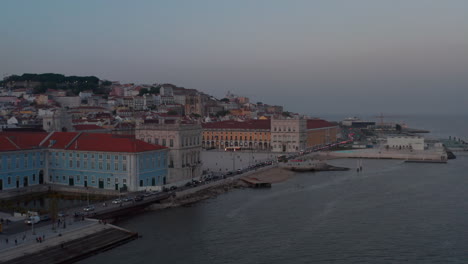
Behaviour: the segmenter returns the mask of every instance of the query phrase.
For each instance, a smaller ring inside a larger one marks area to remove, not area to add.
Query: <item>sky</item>
[[[344,114],[355,115],[364,113],[411,114],[454,114],[465,112],[468,101],[468,0],[322,0],[312,1],[238,0],[234,1],[214,0],[163,0],[82,0],[78,1],[50,0],[3,0],[0,9],[0,77],[13,74],[54,72],[69,75],[92,75],[108,80],[139,83],[171,83],[188,88],[194,88],[222,99],[228,90],[237,95],[250,97],[252,101],[283,105],[286,110],[319,116],[323,114]]]

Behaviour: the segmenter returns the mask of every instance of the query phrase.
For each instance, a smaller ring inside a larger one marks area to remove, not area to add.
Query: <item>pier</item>
[[[31,263],[37,264],[60,263],[71,263],[82,259],[94,254],[107,250],[137,238],[138,234],[115,226],[97,221],[89,220],[85,220],[92,223],[85,226],[73,230],[66,233],[56,233],[52,236],[49,232],[44,240],[40,243],[34,241],[34,237],[28,237],[28,240],[24,241],[20,244],[15,246],[13,241],[11,241],[11,247],[4,249],[0,252],[0,263],[22,264]],[[44,233],[39,230],[37,234]]]
[[[250,187],[257,188],[269,188],[271,187],[271,183],[254,177],[244,177],[240,179],[250,186]]]
[[[413,150],[414,151],[404,150],[397,150],[375,149],[370,149],[356,150],[348,150],[329,152],[323,152],[313,153],[319,157],[325,159],[344,158],[351,158],[374,159],[396,159],[410,161],[418,161],[422,162],[435,161],[443,163],[447,161],[447,153],[442,150],[419,151]]]

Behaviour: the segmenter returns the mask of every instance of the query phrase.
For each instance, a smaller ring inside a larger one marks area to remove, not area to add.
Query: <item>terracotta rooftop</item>
[[[271,124],[270,120],[250,120],[242,122],[236,121],[232,121],[228,120],[230,121],[222,121],[218,122],[206,123],[202,124],[203,129],[265,129],[270,130],[271,126]]]
[[[70,150],[93,151],[120,152],[132,152],[132,153],[158,150],[162,149],[166,149],[166,147],[158,145],[147,143],[143,141],[132,138],[119,136],[110,134],[99,134],[83,133],[66,149]]]
[[[78,125],[74,125],[73,127],[74,127],[76,131],[89,130],[100,130],[104,129],[103,127],[93,124],[82,124]]]
[[[14,131],[16,132],[4,132],[0,133],[0,135],[6,137],[15,145],[19,147],[19,149],[30,149],[39,147],[40,142],[47,137],[48,133],[42,132],[20,132]]]
[[[307,129],[314,129],[319,128],[332,127],[336,126],[336,125],[325,120],[319,119],[311,119],[307,120]]]
[[[0,132],[0,151],[8,151],[38,148],[65,149],[69,150],[88,151],[119,152],[127,152],[134,153],[158,150],[167,148],[163,146],[147,143],[141,140],[136,139],[131,136],[124,136],[108,134],[81,133],[75,132],[54,132],[50,133],[38,132]],[[39,144],[44,141],[42,145]]]

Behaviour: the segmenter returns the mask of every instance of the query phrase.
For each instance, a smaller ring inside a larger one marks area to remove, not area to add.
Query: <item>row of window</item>
[[[181,145],[182,147],[187,146],[199,145],[200,143],[200,138],[198,137],[183,137],[181,143]],[[167,146],[167,139],[165,138],[154,138],[154,143],[153,141],[153,139],[149,137],[147,140],[148,143],[152,143],[156,144],[157,145]],[[169,147],[174,147],[174,139],[169,139]]]
[[[10,176],[8,176],[7,179],[7,184],[10,185],[11,185],[12,181],[12,177]],[[36,175],[34,174],[32,174],[32,182],[35,182],[36,180]],[[21,176],[15,176],[16,181],[20,181]],[[27,176],[24,177],[27,178]]]
[[[6,167],[5,168],[6,170],[17,169],[31,169],[36,168],[36,161],[34,158],[30,164],[28,160],[29,159],[26,159],[22,160],[22,165],[19,159],[16,159],[13,166],[12,162],[9,158],[6,163]],[[3,166],[1,160],[0,161],[0,170],[3,170]],[[38,165],[43,166],[43,161],[40,161]]]
[[[91,169],[106,170],[110,171],[111,169],[111,162],[104,162],[104,163],[101,161],[97,163],[95,161],[91,161],[89,162],[85,159],[81,164],[81,160],[75,160],[77,161],[69,160],[68,163],[68,168],[76,168]],[[122,168],[120,170],[119,165],[119,163],[115,162],[113,168],[114,171],[127,171],[127,162],[123,162],[122,164]],[[51,166],[57,168],[65,167],[65,164],[58,161],[55,161],[55,163],[51,162],[48,164]]]
[[[239,136],[239,140],[243,140],[247,141],[248,140],[252,141],[253,140],[252,136],[248,137],[249,136]],[[225,140],[238,140],[238,136],[229,136],[231,137],[226,136]],[[218,140],[219,137],[217,136],[211,136],[211,140]],[[262,139],[253,138],[256,142],[257,140],[262,141]],[[224,140],[224,136],[220,136],[220,140]],[[210,137],[208,136],[207,135],[206,140],[210,140]],[[203,136],[202,140],[205,140],[205,136]]]
[[[284,127],[275,127],[274,126],[273,131],[277,132],[276,131],[282,132],[280,131],[287,132],[285,131],[290,132],[292,132],[290,131],[294,132],[296,131],[295,127],[291,128],[292,127],[286,127],[282,126]]]
[[[206,131],[203,133],[209,133],[213,134],[215,133],[226,134],[239,133],[239,132],[225,131]],[[260,136],[262,135],[267,136],[267,134],[270,132],[258,132],[259,137]],[[240,132],[240,136],[241,135],[244,135],[241,133],[251,134],[252,132]],[[257,135],[257,132],[253,132],[254,133],[252,134]]]
[[[74,179],[72,180],[77,182],[75,183],[81,183],[81,177],[80,175],[72,176],[67,176],[63,175],[61,178],[62,182],[66,182],[67,180]],[[100,181],[104,181],[104,179],[102,178],[96,178],[96,176],[91,176],[91,184],[96,184],[96,180]],[[50,175],[48,179],[52,182],[54,178],[55,178],[55,181],[60,181],[60,177],[59,175],[55,175],[55,177],[52,175]],[[87,182],[88,180],[88,176],[86,175],[84,176],[83,177],[83,182]],[[111,179],[112,178],[108,177],[106,179],[107,184],[111,184]],[[115,177],[117,178],[114,178],[114,183],[117,184],[119,183],[119,178]],[[122,182],[123,184],[127,184],[127,179],[123,177]]]
[[[79,158],[83,157],[84,159],[88,159],[88,157],[92,159],[96,159],[94,158],[97,157],[101,160],[105,158],[105,159],[110,160],[112,155],[111,154],[104,154],[84,153],[70,152],[69,151],[68,156],[70,158],[74,157]],[[65,152],[50,152],[48,157],[61,157],[59,156],[65,157],[67,156]],[[127,160],[127,156],[125,155],[113,155],[114,156],[114,160],[119,160],[119,159],[123,160]]]
[[[145,156],[141,157],[140,158],[140,168],[144,170],[145,169],[152,169],[164,167],[166,166],[166,160],[164,157],[158,156],[157,160],[155,156],[149,156],[143,157]]]

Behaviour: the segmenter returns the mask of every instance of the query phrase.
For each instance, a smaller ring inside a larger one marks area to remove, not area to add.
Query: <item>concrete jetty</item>
[[[397,150],[375,149],[368,149],[356,150],[348,150],[328,152],[323,152],[313,153],[320,158],[330,159],[339,158],[353,158],[376,159],[394,159],[416,161],[434,161],[443,162],[443,163],[447,161],[447,153],[442,150],[419,151],[413,150],[414,151],[406,150]]]
[[[0,251],[0,263],[24,264],[31,263],[35,264],[48,263],[71,263],[108,249],[137,238],[137,234],[115,226],[92,220],[87,220],[91,222],[86,225],[68,232],[62,232],[52,237],[49,233],[42,242],[36,242],[36,237],[30,236],[27,241],[22,240],[20,245],[15,245],[14,241],[10,241],[11,246]],[[44,233],[38,229],[37,234]]]

